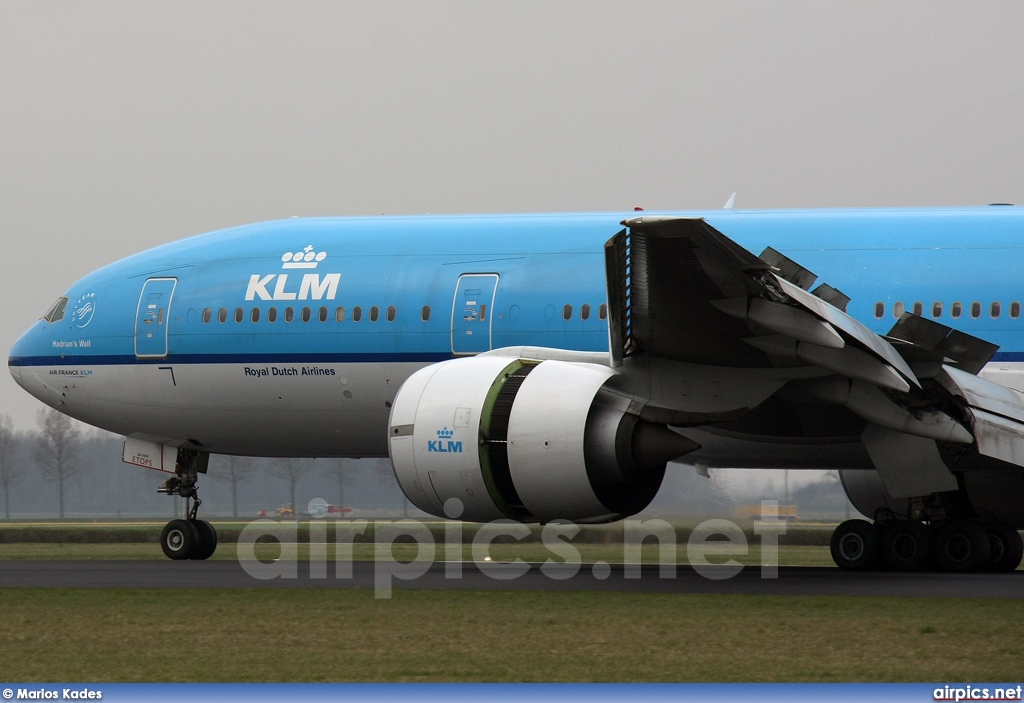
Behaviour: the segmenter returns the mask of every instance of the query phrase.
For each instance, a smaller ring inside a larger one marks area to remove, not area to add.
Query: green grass
[[[165,520],[108,520],[104,521],[0,521],[0,543],[127,543],[158,542]],[[358,521],[338,520],[316,521],[303,520],[297,521],[272,521],[257,529],[279,532],[286,541],[308,542],[313,534],[313,541],[334,541],[337,529],[357,543],[373,542],[376,538],[375,530],[390,525],[393,521]],[[574,544],[617,544],[622,542],[627,529],[636,536],[636,521],[597,525],[583,525],[572,539]],[[786,526],[779,538],[779,544],[820,546],[828,545],[834,525],[814,523],[794,523]],[[470,523],[446,523],[440,520],[416,521],[428,530],[436,541],[441,541],[449,532],[456,541],[471,542],[481,533],[493,532],[495,526]],[[254,523],[248,521],[214,520],[221,544],[236,542],[244,528]],[[540,543],[543,525],[528,525],[529,534],[519,541],[507,535],[495,537],[497,542]],[[674,529],[678,543],[685,544],[697,523],[680,522],[668,523],[657,521],[662,525],[669,525]],[[750,543],[759,542],[761,538],[755,534],[752,522],[738,523]]]
[[[32,681],[852,681],[1017,680],[1024,651],[1019,624],[1024,621],[1024,600],[813,597],[490,591],[396,591],[392,600],[375,600],[371,590],[255,590],[1,589],[0,594],[0,679]]]
[[[158,543],[44,543],[22,542],[0,544],[0,560],[30,560],[165,559]],[[787,566],[834,566],[827,546],[784,546],[779,547],[779,564]],[[532,562],[543,562],[549,558],[558,561],[542,544],[492,544],[489,553],[495,561],[509,561],[517,558]],[[624,561],[623,545],[607,544],[575,544],[584,563],[600,561],[619,564]],[[396,559],[407,561],[417,557],[416,545],[396,543],[391,551]],[[362,562],[375,559],[375,544],[355,544],[353,548],[353,558]],[[744,565],[760,564],[760,545],[750,544],[747,555],[731,556]],[[258,557],[265,560],[280,556],[281,546],[273,544],[259,544],[256,551]],[[237,559],[237,553],[235,544],[221,544],[212,559]],[[644,545],[642,561],[652,563],[658,560],[659,555],[656,546]],[[300,560],[308,560],[310,549],[309,544],[298,544],[297,549]],[[685,545],[680,545],[676,555],[676,563],[687,564]],[[472,560],[471,545],[462,545],[462,559]],[[444,545],[437,545],[436,558],[445,559]],[[333,560],[335,556],[333,545],[328,545],[328,559]],[[708,557],[712,562],[724,559]]]
[[[105,521],[0,522],[0,560],[19,559],[164,559],[158,543],[164,523],[158,520],[109,520]],[[813,524],[789,525],[781,540],[779,560],[782,565],[832,566],[827,547],[831,526]],[[622,545],[624,522],[607,525],[582,526],[571,542],[584,562],[604,561],[614,563],[634,560]],[[541,526],[530,526],[530,535],[518,541],[508,536],[498,536],[489,546],[490,556],[497,561],[521,560],[542,563],[554,555],[541,543]],[[282,522],[273,528],[286,540],[297,540],[299,558],[308,559],[311,533],[315,541],[326,540],[330,545],[327,558],[334,559],[335,528],[345,528],[347,521],[318,521],[311,523],[307,520],[298,523]],[[461,559],[473,559],[471,543],[480,531],[492,528],[473,524],[449,525],[437,520],[424,522],[436,543],[436,560],[449,558],[443,543],[448,531],[456,542],[462,542]],[[220,545],[213,559],[237,559],[236,540],[247,522],[225,520],[214,523],[220,537]],[[356,538],[353,555],[356,560],[374,560],[375,528],[386,523],[372,523]],[[674,561],[687,564],[686,543],[694,524],[679,523],[674,525],[678,547]],[[760,538],[746,525],[749,552],[735,558],[743,564],[760,564]],[[413,545],[397,541],[392,548],[396,558],[406,561],[414,557],[417,550]],[[256,553],[261,560],[274,558],[281,552],[277,544],[258,544]],[[656,562],[659,557],[653,541],[644,547],[642,561]],[[346,539],[352,539],[354,533],[349,528]]]

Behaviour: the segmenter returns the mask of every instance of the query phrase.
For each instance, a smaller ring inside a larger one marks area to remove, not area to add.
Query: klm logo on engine
[[[451,439],[454,435],[454,431],[445,427],[437,432],[438,440],[428,441],[428,452],[453,453],[463,453],[462,441],[454,441]]]
[[[297,289],[289,285],[289,273],[276,273],[267,275],[255,274],[251,275],[245,297],[245,301],[260,300],[289,301],[294,300],[332,300],[336,299],[341,273],[332,273],[321,275],[317,273],[303,273]],[[315,269],[327,256],[326,251],[316,252],[311,244],[298,252],[285,252],[281,259],[283,269]]]

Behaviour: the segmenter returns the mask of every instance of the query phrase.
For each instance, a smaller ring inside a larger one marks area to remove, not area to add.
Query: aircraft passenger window
[[[896,302],[893,306],[893,316],[898,319],[902,316],[905,310],[904,302]]]
[[[981,303],[976,301],[971,304],[971,311],[970,313],[972,318],[976,318],[980,317],[981,313]]]
[[[301,311],[301,319],[303,323],[308,323],[311,318],[311,311],[309,307],[303,307]]]
[[[396,318],[396,306],[389,306],[386,311],[386,318],[388,322],[393,322]]]
[[[375,323],[379,317],[379,308],[376,306],[371,306],[369,313],[370,321]]]
[[[218,313],[218,319],[221,324],[227,322],[228,312],[226,308],[221,308]]]
[[[208,324],[212,318],[212,310],[209,308],[205,308],[202,315],[202,320],[204,324]]]
[[[962,306],[960,302],[953,302],[951,308],[951,316],[954,318],[959,318],[962,313]]]
[[[352,318],[353,322],[360,322],[362,315],[362,310],[360,306],[355,306],[352,311]]]
[[[429,305],[424,305],[421,310],[421,320],[425,322],[430,319],[431,310]]]
[[[165,308],[160,308],[158,312],[157,319],[157,325],[163,325],[164,321],[165,313]]]
[[[274,323],[277,318],[277,311],[276,307],[270,307],[267,312],[267,319],[268,323]]]
[[[479,318],[481,322],[486,321],[487,309],[487,304],[480,304],[480,316]]]
[[[1001,304],[998,302],[992,302],[990,308],[990,316],[993,318],[998,318],[1001,313]]]
[[[573,309],[571,304],[567,304],[563,306],[562,314],[563,320],[570,320],[572,316]]]
[[[260,319],[261,314],[260,312],[260,308],[256,307],[251,309],[250,318],[252,323],[258,323]]]
[[[885,312],[885,304],[882,302],[876,302],[874,309],[874,314],[875,318],[879,319],[883,317]]]
[[[607,305],[602,303],[599,307],[599,319],[604,320],[607,318]]]
[[[923,316],[923,302],[915,302],[913,306],[913,314],[919,316]]]
[[[932,308],[932,316],[935,318],[940,318],[942,315],[943,307],[941,302],[934,302]]]
[[[583,304],[580,309],[580,318],[583,320],[588,320],[590,315],[590,311],[591,309],[589,304]]]
[[[62,297],[58,299],[44,315],[42,319],[50,323],[57,322],[63,319],[65,312],[66,306],[69,300],[67,297]]]
[[[1015,301],[1011,303],[1010,310],[1010,318],[1016,319],[1020,316],[1021,310],[1021,306],[1020,302]]]
[[[335,320],[338,322],[343,322],[345,319],[345,307],[337,307],[335,311]]]
[[[294,311],[292,307],[286,307],[284,311],[284,318],[286,323],[291,323],[294,318]]]
[[[244,317],[244,310],[240,307],[235,309],[234,316],[234,321],[237,323],[241,323]]]
[[[318,312],[318,320],[322,323],[327,321],[329,316],[329,312],[327,307],[321,307]]]

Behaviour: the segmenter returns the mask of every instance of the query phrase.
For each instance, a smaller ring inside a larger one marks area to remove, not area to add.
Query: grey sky
[[[96,267],[154,245],[219,227],[292,215],[720,207],[734,190],[740,207],[971,204],[1024,201],[1024,94],[1021,84],[1023,5],[1017,3],[902,2],[513,3],[157,2],[46,3],[0,2],[0,297],[0,350],[5,351],[71,282]],[[28,428],[38,403],[0,373],[0,411]]]

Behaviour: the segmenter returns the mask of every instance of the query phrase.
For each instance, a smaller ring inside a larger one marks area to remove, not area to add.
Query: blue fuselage
[[[388,403],[407,374],[428,363],[502,347],[525,345],[595,352],[609,349],[603,245],[632,213],[295,219],[237,227],[176,242],[130,257],[86,276],[68,289],[64,314],[37,322],[15,345],[8,360],[13,374],[34,395],[74,416],[119,433],[177,441],[190,437],[214,451],[287,454],[285,434],[306,445],[312,454],[360,455],[384,453]],[[1016,281],[1024,259],[1024,211],[1013,206],[964,209],[809,211],[717,211],[678,214],[699,216],[755,254],[770,246],[795,260],[850,297],[849,313],[878,333],[886,333],[903,307],[921,314],[999,345],[998,364],[1024,360],[1023,291]],[[354,436],[380,431],[379,439]]]

